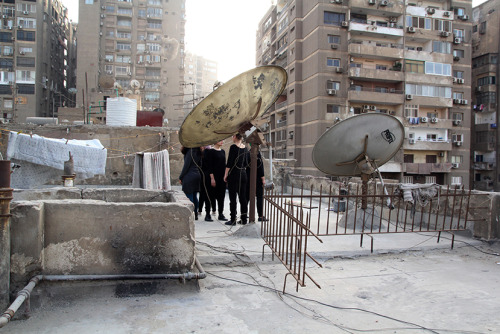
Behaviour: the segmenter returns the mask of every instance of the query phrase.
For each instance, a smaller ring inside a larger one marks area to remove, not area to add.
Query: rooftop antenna
[[[255,221],[255,194],[257,154],[260,145],[265,143],[259,128],[260,118],[275,102],[284,90],[287,80],[287,73],[282,67],[271,65],[258,67],[243,73],[220,85],[197,105],[192,110],[185,119],[179,131],[179,141],[184,147],[191,148],[210,145],[230,137],[239,132],[251,146],[250,204],[249,217],[250,222]]]

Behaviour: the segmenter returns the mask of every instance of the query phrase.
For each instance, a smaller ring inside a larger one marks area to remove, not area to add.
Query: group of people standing
[[[242,140],[242,136],[238,133],[232,136],[233,143],[230,147],[226,162],[226,155],[222,147],[224,141],[220,141],[211,147],[209,146],[197,148],[181,148],[184,156],[184,165],[179,178],[182,185],[182,190],[195,206],[195,220],[201,212],[204,205],[206,210],[205,221],[213,221],[211,213],[218,211],[217,220],[226,221],[225,225],[247,224],[248,220],[249,187],[250,173],[250,154]],[[259,221],[264,220],[263,213],[263,191],[265,182],[264,169],[260,153],[258,153],[257,164],[257,180],[256,189],[257,209]],[[226,188],[229,194],[230,206],[230,221],[224,216],[224,203]],[[237,222],[237,200],[240,205],[240,221]],[[201,195],[198,201],[198,191]]]

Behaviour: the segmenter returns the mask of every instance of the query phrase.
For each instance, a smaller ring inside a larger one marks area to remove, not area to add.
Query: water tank
[[[107,98],[106,109],[106,124],[110,126],[136,126],[137,108],[137,102],[135,99],[131,99],[124,97],[116,97],[114,98]]]

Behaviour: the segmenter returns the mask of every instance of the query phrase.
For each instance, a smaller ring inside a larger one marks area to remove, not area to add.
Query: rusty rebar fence
[[[308,237],[312,236],[321,242],[321,236],[360,235],[360,245],[363,246],[363,235],[371,237],[371,249],[373,253],[373,234],[429,232],[437,232],[439,241],[442,232],[452,233],[451,248],[453,248],[455,232],[471,229],[472,222],[486,221],[486,214],[481,215],[480,211],[489,207],[471,207],[471,191],[458,187],[453,188],[431,185],[426,188],[405,189],[398,185],[390,185],[384,190],[381,185],[374,182],[366,189],[362,189],[362,185],[354,183],[334,190],[332,186],[325,192],[322,186],[318,191],[314,192],[312,187],[306,191],[303,186],[299,189],[293,188],[287,194],[283,188],[279,191],[273,189],[266,191],[264,211],[268,221],[262,222],[261,235],[265,243],[287,268],[288,272],[286,276],[292,275],[297,282],[297,291],[299,286],[305,286],[305,276],[320,287],[306,271],[308,258],[321,266],[307,251]]]

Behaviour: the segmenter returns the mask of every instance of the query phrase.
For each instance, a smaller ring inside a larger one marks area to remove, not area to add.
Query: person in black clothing
[[[184,163],[183,168],[179,177],[180,182],[182,186],[182,190],[186,195],[194,204],[195,220],[199,219],[198,218],[198,196],[200,181],[201,177],[199,167],[201,163],[201,152],[200,148],[188,148],[182,147],[181,150],[184,156]]]
[[[209,174],[210,174],[209,169],[209,165],[211,146],[206,146],[202,148],[201,172],[200,189],[200,196],[198,212],[201,214],[203,205],[205,205],[206,216],[205,217],[205,221],[213,221],[210,214],[210,210],[213,204],[211,201],[210,196],[211,180]]]
[[[248,163],[248,150],[242,142],[242,137],[240,133],[233,135],[232,139],[234,144],[230,146],[225,172],[224,179],[227,182],[230,202],[230,220],[224,224],[229,225],[236,225],[237,207],[236,198],[238,195],[240,206],[241,214],[239,223],[243,224],[247,224],[247,207],[246,190],[247,182],[246,167]]]
[[[258,221],[265,221],[265,217],[263,215],[263,195],[264,191],[265,181],[264,167],[261,154],[262,153],[258,152],[257,157],[257,162],[256,185],[256,205],[258,216]],[[250,175],[251,171],[250,167],[251,163],[250,161],[246,170],[248,182],[250,182]],[[250,202],[250,184],[247,187],[247,201]],[[251,161],[251,159],[248,160]]]
[[[215,144],[213,148],[209,152],[208,159],[208,165],[210,180],[210,187],[209,196],[212,206],[212,210],[214,213],[218,205],[218,220],[223,221],[227,221],[227,218],[223,215],[224,207],[224,203],[226,188],[226,183],[224,180],[226,161],[225,151],[221,147],[225,141],[221,140]]]

